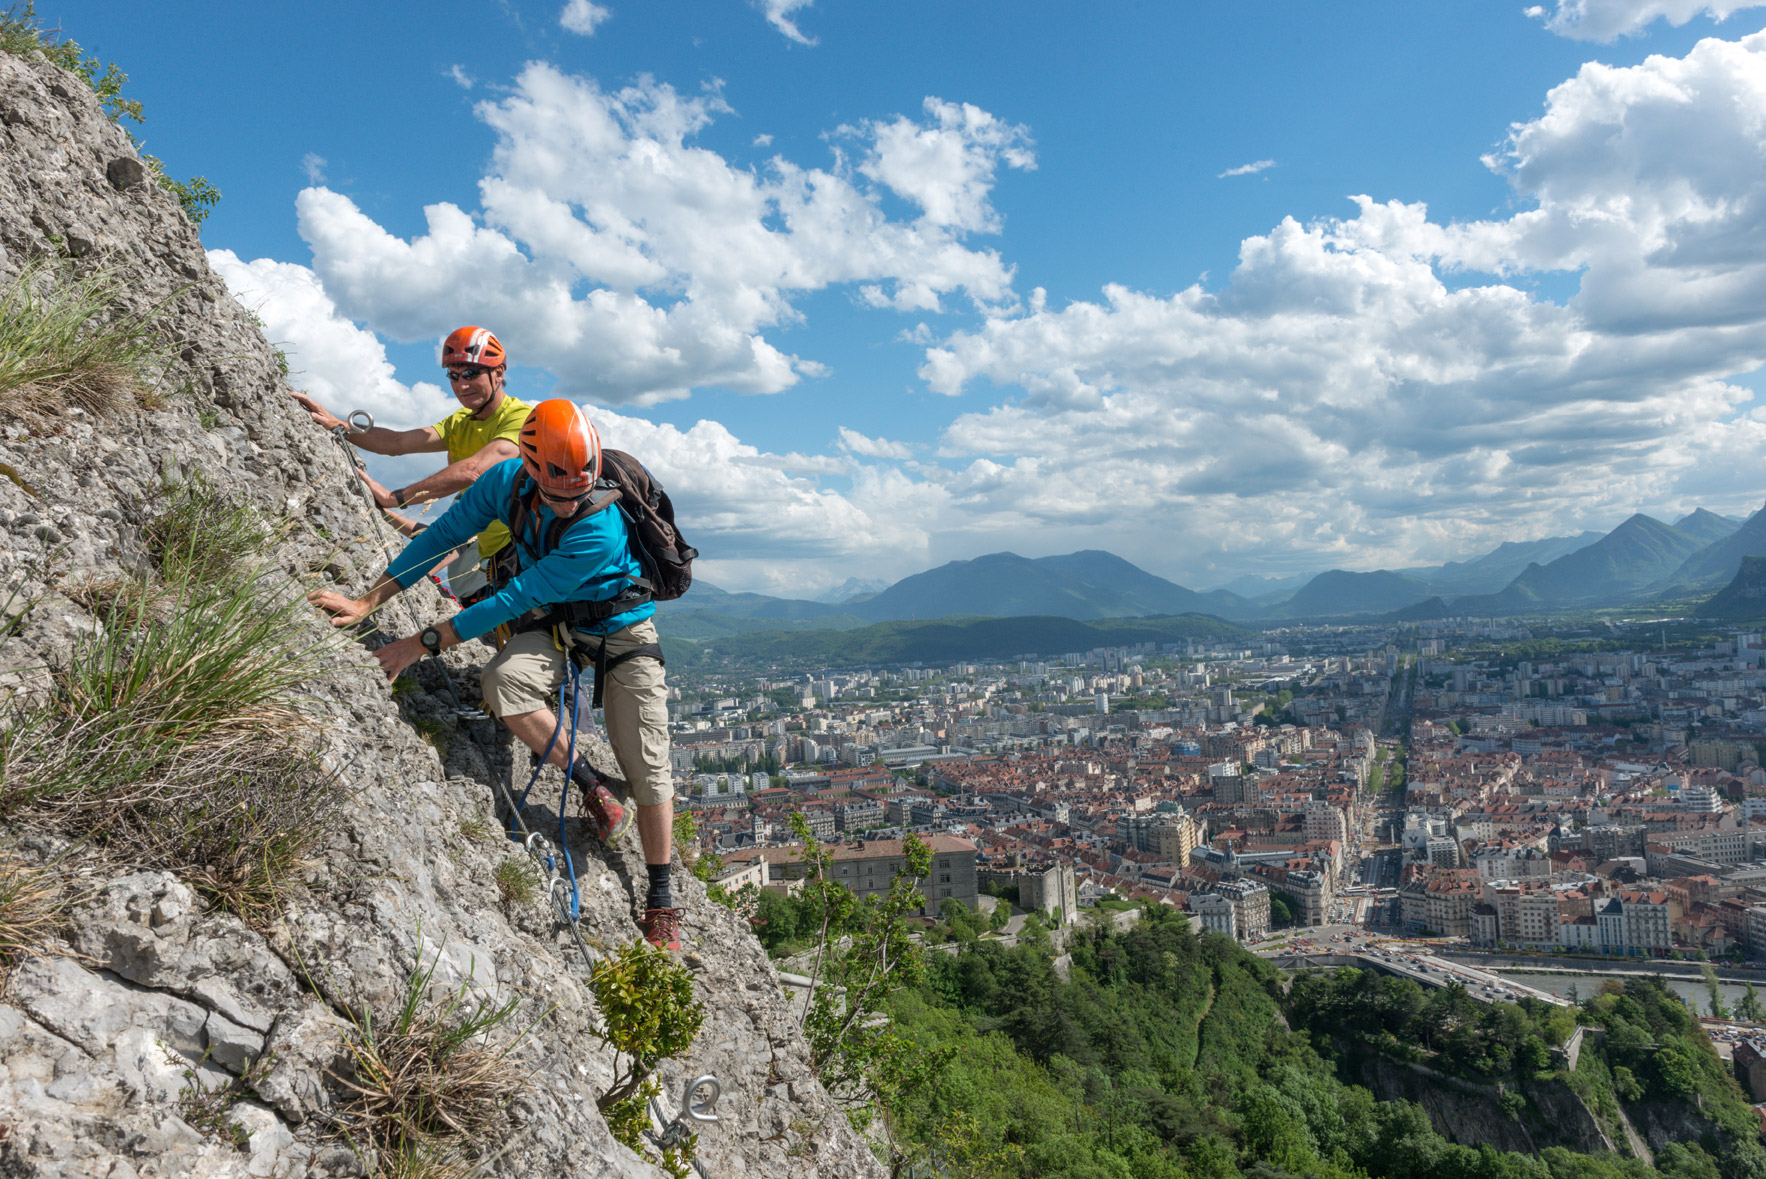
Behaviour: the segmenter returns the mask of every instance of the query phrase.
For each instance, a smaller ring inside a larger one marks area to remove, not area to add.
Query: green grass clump
[[[40,259],[29,264],[0,290],[0,414],[32,423],[53,419],[62,406],[73,405],[99,416],[115,415],[148,397],[171,350],[153,326],[151,314],[118,311],[123,284],[119,276],[108,270],[81,276],[66,268]]]
[[[268,920],[289,884],[330,829],[346,797],[343,785],[318,760],[311,725],[298,708],[301,684],[322,676],[321,658],[341,636],[306,637],[304,598],[237,548],[244,519],[224,511],[199,511],[207,485],[193,478],[172,489],[167,512],[144,529],[160,578],[79,587],[68,596],[91,603],[100,625],[77,644],[66,666],[49,669],[46,686],[0,715],[0,822],[59,830],[118,860],[176,872],[200,892],[251,921]]]
[[[310,750],[307,724],[294,705],[294,687],[317,672],[318,646],[290,646],[299,597],[274,602],[261,575],[215,583],[140,587],[119,596],[97,632],[78,645],[69,667],[54,674],[48,702],[12,713],[0,723],[0,820],[43,826],[91,840],[100,850],[130,861],[177,872],[200,891],[251,920],[270,916],[286,884],[329,828],[344,797],[343,787]]]
[[[186,580],[203,583],[227,578],[261,557],[273,539],[272,531],[249,503],[224,495],[197,471],[166,487],[163,510],[144,528],[144,541],[155,566],[170,580]]]
[[[537,867],[527,855],[521,854],[502,860],[494,870],[493,876],[503,903],[511,905],[524,905],[529,903],[539,894],[540,878]]]

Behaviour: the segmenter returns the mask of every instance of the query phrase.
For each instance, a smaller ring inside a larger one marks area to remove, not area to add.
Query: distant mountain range
[[[674,637],[725,644],[765,631],[848,632],[848,643],[866,646],[851,635],[874,624],[951,619],[1054,617],[1086,622],[1199,614],[1244,623],[1379,615],[1401,621],[1462,615],[1519,614],[1677,600],[1711,594],[1735,578],[1746,557],[1766,557],[1766,508],[1741,521],[1700,508],[1672,524],[1638,513],[1608,532],[1504,543],[1479,558],[1437,566],[1361,572],[1329,569],[1298,584],[1246,577],[1229,584],[1254,592],[1248,596],[1224,587],[1201,593],[1153,574],[1110,552],[1091,550],[1034,559],[1007,552],[950,562],[883,587],[853,579],[813,601],[728,592],[699,580],[686,598],[662,605]],[[801,634],[794,647],[814,646]]]
[[[890,583],[880,579],[848,578],[839,585],[815,595],[812,600],[822,603],[837,604],[873,595],[887,588]]]
[[[931,621],[891,621],[846,631],[824,630],[746,633],[694,643],[682,643],[665,625],[662,643],[671,666],[703,667],[722,662],[752,665],[833,667],[961,660],[1004,660],[1026,655],[1054,658],[1068,652],[1148,642],[1163,644],[1183,639],[1210,638],[1250,639],[1249,630],[1213,617],[1189,614],[1172,617],[1101,619],[1089,622],[1060,617],[949,618]]]

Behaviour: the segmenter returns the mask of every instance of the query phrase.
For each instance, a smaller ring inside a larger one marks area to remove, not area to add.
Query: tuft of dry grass
[[[348,1093],[341,1114],[347,1135],[358,1145],[372,1147],[383,1179],[441,1179],[468,1171],[467,1154],[485,1143],[523,1082],[523,1073],[510,1058],[526,1031],[493,1045],[491,1035],[509,1023],[519,1002],[473,1004],[469,985],[444,996],[430,997],[431,984],[440,956],[410,976],[401,1008],[386,1022],[365,1014],[358,1020],[348,1045],[350,1057],[346,1070],[332,1076]]]
[[[219,491],[197,471],[162,488],[162,510],[144,527],[144,542],[155,565],[168,580],[207,583],[236,575],[258,560],[273,540],[273,533],[250,503],[237,500]]]
[[[4,993],[12,970],[22,959],[40,950],[53,936],[61,921],[60,890],[53,876],[44,869],[29,863],[12,851],[0,849],[0,994]]]
[[[124,283],[118,273],[108,270],[82,275],[66,265],[36,259],[0,288],[0,414],[37,426],[54,420],[66,406],[76,406],[97,416],[112,416],[136,405],[138,395],[152,389],[172,350],[153,325],[154,312],[121,311]]]
[[[69,600],[79,605],[95,617],[104,618],[120,612],[126,612],[147,587],[140,579],[132,577],[101,578],[89,575],[83,581],[74,585],[64,585],[61,591]]]

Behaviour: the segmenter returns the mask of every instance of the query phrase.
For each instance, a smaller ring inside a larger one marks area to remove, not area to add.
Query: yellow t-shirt
[[[532,409],[531,405],[505,393],[496,411],[488,419],[474,419],[468,409],[462,407],[433,426],[446,445],[450,464],[474,455],[495,439],[503,438],[519,446],[519,431]],[[487,558],[508,544],[511,538],[508,528],[498,521],[485,529],[478,538],[478,550],[481,558]]]

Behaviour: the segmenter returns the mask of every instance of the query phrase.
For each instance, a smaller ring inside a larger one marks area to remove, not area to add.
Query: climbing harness
[[[681,1145],[692,1131],[689,1122],[714,1123],[720,1119],[713,1109],[721,1095],[721,1085],[714,1075],[705,1074],[689,1079],[683,1090],[679,1113],[672,1118],[668,1116],[659,1095],[649,1098],[649,1111],[658,1130],[646,1130],[645,1135],[661,1150],[665,1151]],[[703,1179],[709,1179],[709,1174],[694,1157],[691,1164]],[[709,1095],[700,1101],[695,1102],[695,1094],[702,1088],[709,1090]]]

